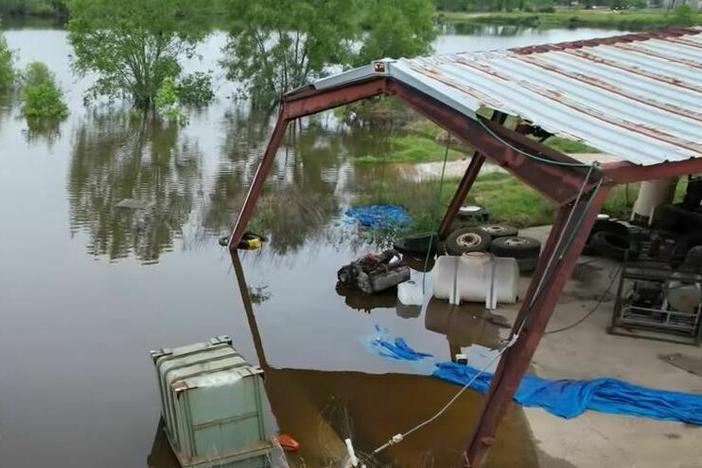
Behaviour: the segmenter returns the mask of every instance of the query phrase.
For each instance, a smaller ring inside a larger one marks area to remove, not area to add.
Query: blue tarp
[[[523,379],[513,399],[524,406],[543,408],[552,414],[566,418],[574,418],[589,409],[600,412],[678,421],[702,426],[702,395],[651,389],[635,385],[613,378],[600,378],[589,380],[549,380],[527,374]],[[440,362],[433,374],[436,377],[464,386],[474,377],[478,370],[471,367],[450,362]],[[486,395],[493,374],[483,373],[471,384],[471,388]]]
[[[408,345],[403,338],[396,338],[393,340],[387,338],[388,330],[376,324],[375,328],[376,332],[376,336],[371,339],[370,345],[380,356],[387,357],[398,360],[418,361],[428,357],[432,357],[432,355],[427,353],[417,352]]]
[[[399,228],[409,226],[412,222],[411,218],[403,207],[396,205],[370,205],[346,210],[345,215],[351,219],[351,222],[357,222],[363,227],[372,229],[393,228]]]

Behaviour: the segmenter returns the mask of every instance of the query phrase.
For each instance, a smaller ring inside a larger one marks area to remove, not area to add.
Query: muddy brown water
[[[339,215],[356,194],[369,192],[379,177],[395,177],[394,168],[354,167],[349,158],[366,153],[383,139],[376,130],[349,130],[328,113],[309,120],[282,148],[260,206],[270,240],[262,251],[243,254],[241,260],[253,313],[247,312],[230,256],[216,244],[218,236],[226,233],[252,176],[271,124],[270,116],[249,113],[245,104],[226,98],[237,86],[226,82],[217,63],[225,35],[213,33],[185,68],[215,71],[217,100],[205,110],[192,113],[185,127],[135,119],[117,108],[84,109],[81,97],[94,77],[75,77],[71,72],[65,31],[44,26],[6,24],[5,35],[21,66],[32,60],[43,60],[58,75],[72,115],[58,126],[28,127],[12,99],[0,103],[0,468],[59,467],[145,467],[158,435],[159,404],[148,350],[200,341],[228,333],[239,350],[254,363],[265,355],[266,387],[278,425],[302,443],[302,450],[290,459],[295,466],[325,466],[332,462],[339,437],[352,436],[359,451],[366,452],[438,409],[458,388],[430,378],[431,362],[409,363],[380,358],[367,348],[376,324],[441,360],[471,343],[494,344],[499,330],[481,318],[480,309],[451,309],[435,300],[420,312],[398,308],[392,294],[369,300],[335,291],[335,269],[370,248]],[[441,419],[380,456],[378,462],[400,466],[450,466],[456,462],[478,412],[481,398],[470,391]],[[496,36],[489,32],[470,35],[445,34],[436,41],[438,51],[524,45],[612,33],[589,30],[544,32],[527,30]],[[520,409],[511,410],[489,460],[491,466],[534,466],[534,448]]]

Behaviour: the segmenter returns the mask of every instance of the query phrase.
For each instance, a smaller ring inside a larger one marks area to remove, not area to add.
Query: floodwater
[[[335,290],[336,269],[371,248],[339,215],[356,195],[371,192],[378,177],[393,177],[394,173],[355,167],[352,158],[383,142],[377,132],[347,128],[328,113],[305,121],[282,148],[260,206],[260,225],[271,238],[262,251],[242,253],[240,264],[216,243],[219,236],[227,233],[252,176],[272,122],[270,116],[249,113],[245,104],[228,98],[237,86],[226,82],[217,64],[224,34],[212,34],[186,68],[215,71],[217,101],[204,110],[192,114],[186,127],[135,120],[119,109],[82,107],[82,96],[93,78],[72,75],[65,32],[55,28],[10,25],[4,33],[10,46],[17,51],[19,67],[34,59],[44,61],[59,77],[72,115],[57,127],[29,128],[12,100],[0,104],[0,468],[165,466],[158,426],[159,407],[149,349],[201,341],[227,333],[244,356],[266,369],[266,388],[278,426],[302,443],[302,451],[289,457],[292,466],[335,466],[340,460],[340,439],[351,436],[358,450],[365,453],[432,414],[459,388],[427,377],[432,365],[387,360],[372,353],[367,345],[376,324],[441,361],[472,344],[495,345],[501,331],[485,319],[480,307],[452,308],[434,299],[420,311],[397,307],[392,293],[369,300],[340,294]],[[470,391],[439,420],[379,456],[375,462],[400,466],[452,466],[457,462],[478,412],[481,398]],[[436,41],[438,52],[522,45],[611,34],[594,30],[518,31],[511,35],[483,30],[466,35],[447,33]],[[492,466],[528,467],[535,465],[535,449],[520,409],[510,410],[488,462]],[[142,208],[117,207],[122,200],[138,200]]]

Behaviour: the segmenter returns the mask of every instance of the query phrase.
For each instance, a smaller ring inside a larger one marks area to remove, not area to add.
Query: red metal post
[[[276,123],[266,149],[257,169],[243,205],[237,219],[234,230],[229,238],[228,248],[232,250],[236,249],[243,236],[249,221],[252,215],[257,201],[261,193],[266,178],[274,162],[275,156],[285,134],[288,122],[284,115],[285,106],[283,105],[280,110]]]
[[[562,235],[566,240],[573,235],[565,250],[559,248],[550,269],[546,271],[549,260],[549,255],[542,255],[539,261],[538,273],[533,280],[513,330],[515,334],[522,320],[527,320],[514,345],[504,353],[492,380],[479,421],[464,454],[464,467],[479,467],[484,454],[495,441],[494,437],[498,425],[505,413],[523,376],[526,372],[560,295],[574,268],[592,226],[609,190],[609,186],[602,186],[591,201],[581,200],[576,207],[574,219],[583,219],[576,224],[572,221],[566,226],[568,212],[572,209],[572,205],[565,205],[560,208],[557,222],[554,226],[544,249],[545,253],[553,252]],[[544,274],[545,279],[539,291],[535,285]]]
[[[438,233],[439,239],[445,239],[449,232],[452,224],[459,210],[476,179],[485,161],[486,157],[477,151],[474,151],[470,162],[449,205],[439,228]],[[507,115],[501,112],[495,111],[490,119],[501,124],[505,121]]]

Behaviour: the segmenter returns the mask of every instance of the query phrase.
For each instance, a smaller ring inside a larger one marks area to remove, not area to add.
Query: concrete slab
[[[622,467],[651,468],[655,467],[684,468],[702,467],[702,428],[671,422],[589,412],[570,420],[555,417],[542,410],[526,408],[525,412],[540,450],[539,463],[542,468],[561,468],[566,467],[593,468]],[[702,349],[693,346],[611,335],[605,333],[612,314],[615,285],[588,319],[573,329],[544,336],[536,352],[532,372],[543,377],[584,379],[610,376],[648,387],[698,393],[702,393],[702,378],[661,360],[658,355],[680,353],[693,358],[702,358]],[[619,268],[615,262],[593,257],[581,257],[573,277],[568,284],[547,330],[562,328],[577,321],[593,308],[614,279],[611,274]],[[521,234],[545,240],[549,227],[524,229]],[[515,318],[518,307],[505,307],[497,311],[511,321]]]

